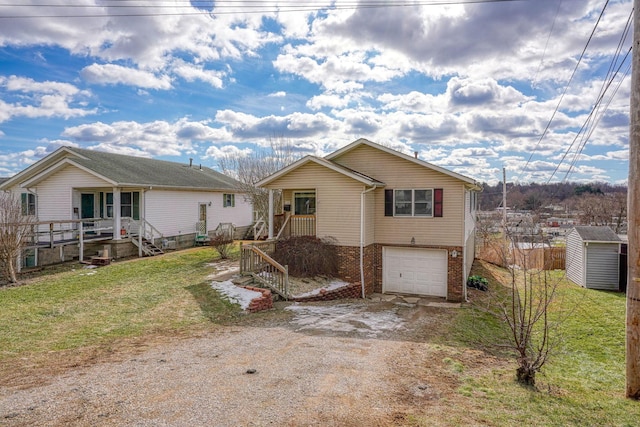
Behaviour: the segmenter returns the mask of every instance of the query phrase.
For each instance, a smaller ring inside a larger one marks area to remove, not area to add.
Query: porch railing
[[[316,219],[315,215],[292,215],[289,223],[290,225],[290,235],[295,236],[316,236]]]
[[[78,240],[81,235],[86,236],[100,236],[111,237],[113,233],[112,221],[99,218],[89,218],[85,219],[50,221],[39,221],[30,223],[31,233],[25,237],[25,242],[27,247],[38,247],[48,246],[52,248],[61,244]]]
[[[275,249],[275,241],[271,241],[262,243],[246,244],[241,246],[240,273],[246,275],[251,275],[254,279],[286,299],[290,298],[289,297],[288,267],[280,264],[271,257],[267,252],[272,253]]]
[[[123,217],[121,220],[121,236],[135,238],[137,236],[152,242],[157,238],[162,238],[163,234],[144,218],[137,220],[130,217]]]

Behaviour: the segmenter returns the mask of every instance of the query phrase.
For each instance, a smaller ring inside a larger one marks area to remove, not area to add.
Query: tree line
[[[538,211],[550,205],[564,205],[567,210],[575,210],[585,198],[604,196],[626,198],[627,187],[603,182],[583,183],[568,183],[541,184],[533,183],[523,184],[507,183],[507,207],[516,210]],[[497,185],[482,184],[483,190],[479,196],[479,210],[494,210],[502,205],[503,185],[500,181]]]

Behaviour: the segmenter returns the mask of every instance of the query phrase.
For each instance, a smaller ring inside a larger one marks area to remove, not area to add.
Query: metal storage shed
[[[622,241],[608,226],[575,226],[566,236],[566,274],[570,280],[579,285],[590,289],[619,290],[619,274],[620,246]]]

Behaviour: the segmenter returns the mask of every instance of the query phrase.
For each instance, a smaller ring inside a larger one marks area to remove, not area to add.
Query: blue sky
[[[630,58],[623,59],[631,44],[631,33],[624,34],[632,7],[632,0],[537,0],[476,2],[435,0],[384,2],[376,0],[348,1],[283,1],[87,0],[24,0],[11,6],[0,5],[0,176],[9,177],[63,145],[185,162],[190,160],[217,169],[217,159],[228,154],[245,155],[269,144],[274,138],[290,142],[303,154],[325,155],[361,137],[411,154],[417,150],[420,158],[484,182],[497,183],[505,166],[509,182],[601,181],[625,185],[628,173]]]

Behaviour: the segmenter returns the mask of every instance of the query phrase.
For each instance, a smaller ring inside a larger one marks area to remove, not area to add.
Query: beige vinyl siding
[[[40,220],[61,220],[72,219],[73,211],[73,207],[80,207],[80,197],[78,191],[77,202],[74,197],[73,188],[106,187],[111,188],[109,183],[73,166],[68,165],[53,174],[43,181],[38,184],[36,188],[37,198],[38,216]]]
[[[270,183],[266,188],[277,189],[285,189],[284,199],[290,201],[292,205],[292,214],[294,204],[292,192],[306,190],[316,190],[316,236],[321,237],[335,237],[340,245],[357,246],[360,242],[360,194],[366,186],[344,175],[314,163],[309,162],[292,171],[284,176]]]
[[[464,264],[465,270],[463,273],[463,278],[465,282],[469,275],[475,258],[475,234],[473,234],[468,236],[465,247],[464,260]]]
[[[243,226],[250,225],[252,220],[252,212],[251,205],[245,201],[244,196],[236,193],[234,208],[229,207],[223,208],[222,192],[169,191],[157,190],[150,190],[145,193],[145,210],[142,215],[165,236],[175,236],[183,234],[196,233],[196,224],[199,219],[199,204],[204,202],[207,206],[207,231],[215,230],[220,222],[230,222],[237,226]]]
[[[365,235],[364,246],[367,246],[371,244],[375,243],[375,213],[376,215],[375,206],[375,190],[365,194]]]
[[[409,244],[414,237],[416,245],[464,246],[465,240],[464,235],[465,225],[464,208],[465,188],[462,181],[399,157],[367,146],[362,145],[332,160],[335,162],[363,173],[385,183],[387,189],[427,189],[442,188],[444,193],[442,218],[406,217],[384,217],[384,189],[375,189],[375,242],[386,244]]]

